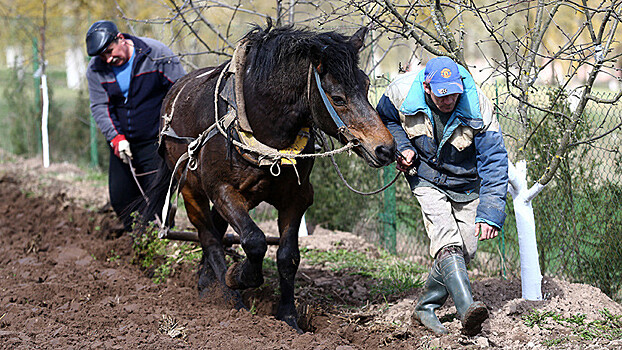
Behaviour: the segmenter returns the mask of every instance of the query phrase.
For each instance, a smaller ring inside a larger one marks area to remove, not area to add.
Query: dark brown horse
[[[237,67],[238,77],[227,76],[224,64],[218,67],[200,69],[179,80],[169,92],[163,104],[163,113],[169,133],[162,137],[161,151],[169,169],[173,169],[178,160],[188,149],[182,138],[196,138],[231,110],[227,92],[228,79],[243,79],[243,101],[237,103],[238,108],[245,106],[246,117],[255,139],[275,149],[284,149],[293,144],[303,127],[312,130],[302,153],[314,153],[315,127],[343,142],[353,142],[355,152],[374,168],[390,164],[396,156],[394,140],[367,99],[369,79],[358,67],[358,51],[362,47],[365,27],[349,38],[334,32],[319,33],[289,28],[262,29],[257,26],[242,39],[245,44],[243,65]],[[236,307],[243,307],[238,289],[258,287],[263,284],[262,261],[267,249],[266,237],[249,215],[249,210],[265,201],[278,209],[278,225],[280,234],[277,263],[280,280],[281,297],[276,317],[300,332],[294,300],[294,279],[299,264],[298,231],[303,213],[313,203],[313,188],[308,179],[313,165],[313,158],[297,158],[295,167],[288,165],[266,166],[260,166],[245,158],[231,140],[236,138],[234,128],[229,127],[210,137],[196,152],[196,169],[188,171],[181,189],[189,219],[197,229],[203,255],[199,270],[198,287],[203,296],[223,292]],[[246,259],[227,268],[221,240],[229,224],[239,236]],[[331,105],[343,122],[340,128],[329,112]],[[215,89],[219,87],[217,116],[215,114]],[[182,167],[174,175],[179,179],[182,175]],[[161,199],[167,191],[155,195]],[[327,97],[323,103],[322,89]]]

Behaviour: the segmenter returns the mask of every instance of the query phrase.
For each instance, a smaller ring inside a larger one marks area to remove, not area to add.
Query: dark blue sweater
[[[87,69],[87,76],[89,89],[91,110],[94,118],[105,138],[109,141],[119,134],[123,134],[130,143],[139,141],[152,140],[156,139],[159,131],[160,110],[162,102],[166,94],[175,81],[186,74],[178,59],[169,48],[160,42],[149,38],[139,38],[124,34],[125,38],[132,40],[134,44],[134,60],[127,100],[123,95],[111,67],[98,56],[91,59]]]

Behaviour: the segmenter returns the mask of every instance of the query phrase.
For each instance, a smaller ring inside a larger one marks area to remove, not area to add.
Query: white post
[[[43,161],[44,168],[48,168],[50,164],[49,155],[49,146],[48,125],[49,103],[48,90],[46,74],[42,74],[41,77],[42,103],[42,122],[41,127],[42,139]]]
[[[542,190],[543,186],[538,183],[530,190],[527,187],[526,174],[526,162],[523,160],[517,163],[516,168],[510,161],[509,166],[509,185],[508,189],[513,198],[514,209],[518,234],[521,265],[521,273],[522,295],[523,299],[528,300],[542,300],[541,283],[542,277],[539,264],[536,235],[536,229],[532,203],[532,199]]]
[[[298,236],[301,237],[309,236],[308,235],[308,231],[306,225],[305,215],[303,214],[300,225],[299,230]]]
[[[84,63],[84,56],[82,52],[83,49],[75,47],[75,48],[68,49],[65,53],[66,79],[68,89],[77,90],[82,87],[82,83],[85,78],[86,72],[86,66]]]

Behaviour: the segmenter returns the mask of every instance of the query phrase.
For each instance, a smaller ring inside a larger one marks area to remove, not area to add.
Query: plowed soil
[[[300,335],[273,317],[278,292],[274,276],[267,276],[266,286],[245,292],[243,297],[252,311],[229,309],[217,301],[199,297],[196,288],[195,266],[180,265],[164,283],[155,284],[149,272],[132,263],[132,239],[126,234],[119,235],[115,228],[118,224],[112,213],[105,210],[107,188],[86,181],[84,171],[68,164],[56,164],[44,170],[37,160],[23,160],[0,153],[0,349],[341,349],[469,349],[488,348],[519,349],[547,348],[580,349],[622,349],[622,340],[615,337],[582,337],[552,322],[545,327],[528,327],[523,318],[533,310],[554,312],[567,316],[585,314],[585,323],[603,318],[599,310],[606,309],[617,315],[622,314],[622,307],[593,287],[546,277],[543,282],[544,301],[533,302],[521,299],[520,280],[473,276],[474,299],[484,301],[490,310],[490,319],[485,322],[482,333],[474,337],[461,336],[451,301],[438,311],[450,331],[449,335],[439,337],[410,322],[413,305],[421,290],[379,301],[369,297],[369,290],[374,282],[363,276],[335,272],[320,266],[310,266],[303,261],[297,277],[297,297],[302,327],[307,331]],[[373,253],[374,247],[350,233],[330,231],[317,227],[309,237],[301,239],[301,245],[324,250],[343,248]],[[268,234],[276,235],[275,223],[266,222],[261,226]],[[544,342],[563,337],[565,341],[547,347]],[[332,301],[323,296],[334,295]]]

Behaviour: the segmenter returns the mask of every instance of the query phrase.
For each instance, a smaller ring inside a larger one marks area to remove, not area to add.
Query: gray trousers
[[[468,263],[474,256],[477,249],[478,239],[475,228],[475,220],[477,207],[479,203],[479,198],[469,202],[461,203],[452,201],[446,194],[433,187],[429,187],[421,186],[414,189],[413,193],[420,204],[423,216],[424,225],[430,241],[429,253],[434,259],[437,254],[443,247],[453,245],[461,247],[464,253],[465,262]]]

